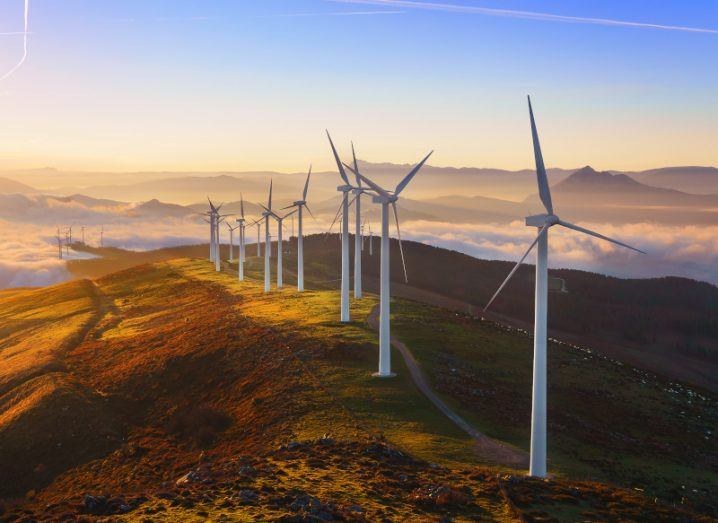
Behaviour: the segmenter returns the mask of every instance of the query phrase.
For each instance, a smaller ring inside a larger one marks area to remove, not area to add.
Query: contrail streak
[[[421,2],[413,0],[324,0],[337,3],[371,5],[378,5],[399,8],[429,10],[482,15],[533,20],[611,26],[627,27],[698,33],[718,34],[718,29],[714,29],[667,25],[609,19],[558,15],[538,12],[504,9],[487,8],[483,7],[431,2]]]
[[[27,57],[28,51],[28,43],[29,9],[29,0],[24,0],[24,31],[22,32],[23,36],[23,53],[21,58],[19,62],[12,68],[2,76],[0,77],[0,81],[4,80],[10,76],[22,66],[25,61]]]
[[[381,15],[404,14],[406,11],[390,10],[382,10],[380,11],[357,11],[335,12],[298,13],[291,13],[277,14],[263,15],[257,16],[260,18],[269,18],[314,17],[350,16],[368,16]]]

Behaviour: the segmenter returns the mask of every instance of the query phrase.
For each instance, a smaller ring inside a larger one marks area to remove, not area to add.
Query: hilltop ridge
[[[0,444],[5,465],[1,471],[6,518],[21,513],[44,521],[72,517],[170,521],[198,518],[315,518],[351,520],[435,521],[448,516],[457,521],[552,517],[562,514],[667,521],[677,518],[702,519],[689,508],[674,509],[636,491],[561,477],[548,481],[531,480],[502,465],[491,469],[465,433],[453,426],[415,390],[400,359],[394,362],[400,377],[387,381],[370,378],[376,362],[375,334],[364,321],[377,299],[373,295],[352,304],[353,323],[340,326],[335,317],[339,297],[333,290],[318,290],[299,295],[290,288],[266,296],[253,280],[240,284],[233,272],[216,273],[206,261],[176,260],[133,268],[89,282],[82,280],[44,289],[0,293],[0,328],[6,335],[0,351],[5,372],[0,393]],[[37,367],[36,352],[46,346],[50,352]],[[45,431],[44,423],[59,423],[66,431]],[[8,354],[28,355],[9,366]],[[257,264],[249,262],[249,277],[257,277]],[[43,341],[47,333],[55,333],[54,345]],[[30,441],[39,448],[29,450],[20,443]],[[62,415],[59,419],[46,418],[53,411]],[[19,444],[12,455],[4,451]]]

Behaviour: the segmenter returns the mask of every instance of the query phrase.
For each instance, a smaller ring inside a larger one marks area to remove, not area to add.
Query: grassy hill
[[[583,271],[560,269],[549,271],[550,285],[548,323],[551,336],[578,345],[587,346],[638,367],[718,392],[718,286],[683,278],[621,279]],[[428,300],[434,304],[445,304],[481,315],[484,306],[513,267],[513,263],[478,259],[461,253],[413,242],[404,242],[410,289],[403,285],[403,274],[398,242],[391,240],[391,268],[393,292],[418,299],[417,289],[433,296]],[[533,330],[534,267],[522,266],[491,308],[488,317],[528,330]],[[305,254],[311,274],[315,274],[318,280],[338,279],[340,275],[339,239],[337,235],[313,235],[306,240]],[[373,258],[366,248],[363,255],[363,273],[376,279],[379,273],[379,245],[375,237]],[[294,267],[295,259],[290,255],[287,267]]]
[[[614,519],[665,521],[706,519],[714,508],[687,493],[683,505],[659,491],[660,485],[645,485],[646,494],[632,488],[641,481],[619,487],[587,481],[591,464],[570,460],[552,448],[554,480],[534,481],[502,464],[490,462],[473,440],[448,422],[414,387],[401,360],[395,356],[396,380],[372,379],[377,359],[376,335],[365,320],[377,300],[373,295],[352,304],[353,323],[341,326],[337,321],[338,295],[332,290],[317,290],[298,295],[291,288],[265,296],[256,280],[239,283],[234,272],[215,273],[209,262],[180,259],[136,267],[91,281],[81,280],[43,289],[0,292],[0,367],[3,371],[0,388],[0,518],[6,521],[109,518],[129,521],[316,520],[478,521]],[[458,402],[451,388],[439,387],[444,372],[431,367],[430,357],[442,359],[472,320],[399,299],[395,310],[397,329],[416,349],[442,394],[495,434],[523,447],[529,430],[519,407],[507,400],[506,411],[517,417],[510,432],[492,414]],[[475,351],[491,359],[496,343],[526,345],[525,336],[498,331],[495,325],[476,321]],[[705,463],[685,463],[683,468],[713,494],[715,463],[709,449]],[[405,333],[420,327],[436,332],[441,347],[424,346]],[[515,379],[518,406],[525,402],[523,360],[518,360]],[[607,441],[587,442],[579,433],[580,449],[598,454]],[[715,425],[715,410],[686,411],[692,429],[697,413]],[[657,463],[636,458],[636,468],[645,475]],[[645,414],[646,403],[637,402],[633,415]],[[608,374],[606,383],[594,382],[599,392],[615,379]],[[249,275],[257,276],[257,260],[250,260]],[[694,456],[686,451],[675,456],[686,460]]]

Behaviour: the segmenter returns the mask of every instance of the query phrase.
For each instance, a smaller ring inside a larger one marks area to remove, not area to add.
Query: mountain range
[[[46,210],[61,210],[72,219],[85,220],[88,207],[99,213],[120,213],[128,216],[185,217],[206,211],[205,195],[212,196],[216,202],[225,202],[223,211],[231,215],[239,212],[239,200],[231,197],[244,195],[246,217],[260,216],[263,209],[256,202],[265,202],[268,177],[274,181],[274,208],[279,209],[292,203],[299,196],[305,177],[301,174],[258,173],[246,173],[239,177],[224,174],[211,177],[196,176],[157,179],[124,186],[93,186],[67,196],[44,194],[28,185],[0,178],[0,217],[11,220],[23,216],[50,217]],[[718,194],[692,194],[674,189],[649,185],[625,173],[601,172],[587,166],[572,172],[553,169],[550,176],[556,209],[567,219],[616,223],[652,222],[671,224],[714,224],[718,215]],[[449,169],[428,167],[425,174],[416,178],[419,190],[413,191],[398,202],[404,220],[440,221],[454,223],[506,223],[543,210],[535,190],[535,174],[530,171],[509,172],[486,169]],[[310,206],[315,216],[333,217],[337,210],[336,173],[325,172],[313,174],[309,196]],[[531,190],[523,200],[517,201],[474,195],[481,184],[492,184],[501,179],[504,187],[518,187],[530,182]],[[364,173],[390,188],[408,166],[361,163]],[[704,179],[713,176],[712,168],[693,168],[683,175]],[[365,213],[371,221],[379,220],[379,211],[374,206],[364,205]],[[664,169],[641,176],[645,179],[664,176]],[[680,168],[670,168],[669,176],[679,176]],[[117,195],[137,197],[116,199]]]
[[[37,170],[0,172],[0,193],[30,193],[41,192],[63,195],[81,193],[92,197],[139,201],[156,197],[162,200],[183,204],[198,202],[198,194],[205,194],[218,198],[238,200],[242,191],[247,199],[256,198],[255,194],[266,194],[268,179],[275,179],[275,194],[295,200],[305,179],[306,172],[282,173],[269,171],[204,173],[161,172],[103,173],[65,172],[48,168]],[[531,169],[513,171],[485,168],[457,168],[426,165],[412,184],[412,197],[426,199],[456,194],[469,195],[480,195],[507,200],[520,201],[536,191],[535,171]],[[612,174],[624,174],[645,185],[698,194],[718,194],[718,169],[711,167],[671,167],[635,172],[608,171]],[[375,163],[359,161],[360,170],[381,185],[391,189],[412,167],[407,164]],[[336,171],[315,172],[312,193],[314,197],[325,199],[336,193],[337,178]],[[553,186],[581,169],[564,169],[552,168],[547,172]],[[113,180],[113,183],[98,185],[96,180]]]

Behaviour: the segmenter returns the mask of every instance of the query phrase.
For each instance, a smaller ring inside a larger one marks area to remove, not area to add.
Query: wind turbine
[[[547,213],[526,217],[526,226],[538,228],[537,235],[525,253],[489,301],[483,311],[486,311],[513,276],[535,246],[538,246],[536,255],[534,346],[532,404],[530,463],[530,476],[546,477],[546,440],[547,424],[546,420],[547,386],[547,310],[548,284],[548,232],[551,227],[558,225],[613,243],[640,253],[644,252],[626,244],[560,219],[554,212],[549,185],[541,150],[530,98],[528,103],[539,193],[540,199]]]
[[[85,226],[81,226],[81,241],[82,245],[85,245]]]
[[[283,251],[282,246],[283,242],[282,238],[283,230],[283,221],[288,217],[293,215],[297,210],[292,211],[281,217],[269,209],[265,207],[265,210],[270,213],[273,218],[277,221],[278,228],[277,243],[277,274],[276,276],[278,289],[283,287],[283,269],[282,265],[283,259]]]
[[[209,216],[210,232],[210,261],[217,261],[219,257],[218,238],[219,234],[218,230],[219,226],[219,211],[223,204],[215,207],[215,206],[208,197],[208,202],[210,206],[210,211],[205,215]]]
[[[381,220],[382,228],[380,270],[380,344],[379,369],[375,376],[380,377],[390,377],[395,375],[391,372],[390,345],[390,253],[389,230],[389,206],[391,205],[396,223],[398,238],[404,273],[404,279],[408,282],[406,267],[402,245],[398,214],[396,203],[401,192],[403,191],[433,153],[432,151],[412,169],[396,187],[393,192],[387,191],[363,175],[350,169],[376,193],[372,201],[382,205]]]
[[[367,221],[367,216],[365,215],[360,229],[361,239],[361,251],[363,252],[365,249],[365,229]]]
[[[220,249],[221,245],[220,232],[220,224],[225,221],[225,215],[219,215],[219,209],[221,205],[217,207],[217,211],[215,214],[215,255],[214,259],[215,263],[215,268],[216,272],[221,272],[221,253]]]
[[[62,239],[60,233],[60,229],[58,226],[56,234],[56,238],[58,246],[58,251],[59,259],[61,260],[63,259],[62,246]]]
[[[312,218],[314,218],[306,202],[312,169],[312,166],[310,165],[306,181],[304,187],[301,200],[296,201],[291,205],[284,208],[285,209],[296,207],[298,219],[297,253],[297,287],[299,292],[304,291],[304,270],[303,247],[303,209],[306,208]]]
[[[232,227],[227,221],[226,224],[230,234],[229,255],[229,261],[230,263],[234,261],[233,249],[234,247],[234,231],[240,226],[236,226]]]
[[[260,258],[262,254],[261,245],[261,231],[262,219],[261,217],[254,220],[253,221],[250,225],[256,225],[257,227],[257,252],[256,256]]]
[[[369,255],[372,256],[373,256],[373,232],[371,228],[371,224],[369,224]]]
[[[236,219],[239,230],[239,249],[238,272],[239,282],[244,280],[245,245],[245,234],[246,222],[244,213],[243,196],[240,194],[240,217]]]
[[[272,215],[272,190],[273,182],[271,179],[270,182],[268,204],[266,207],[262,206],[266,209],[262,214],[265,222],[265,241],[264,264],[264,292],[269,292],[271,287],[270,276],[270,246],[271,240],[270,235],[269,222]]]
[[[342,193],[341,213],[343,217],[341,224],[341,262],[342,266],[341,277],[341,311],[340,322],[350,322],[349,293],[349,233],[348,229],[349,221],[349,193],[354,189],[351,185],[344,169],[344,166],[340,159],[330,135],[327,130],[327,134],[338,169],[344,185],[337,187],[337,191]]]
[[[354,260],[354,298],[362,298],[362,249],[363,251],[362,238],[361,207],[361,194],[367,191],[362,186],[361,179],[358,175],[359,171],[353,141],[352,143],[353,169],[356,179],[357,186],[353,190],[355,206],[355,237]]]

